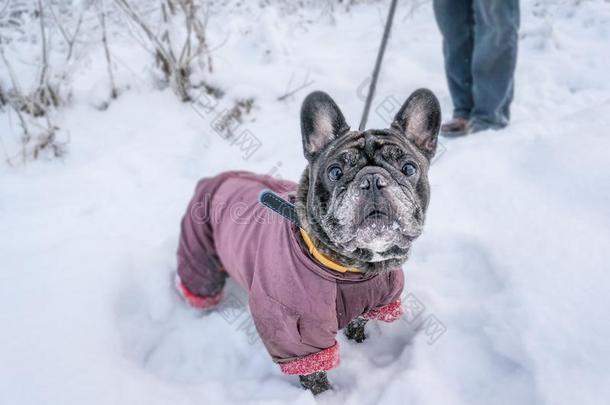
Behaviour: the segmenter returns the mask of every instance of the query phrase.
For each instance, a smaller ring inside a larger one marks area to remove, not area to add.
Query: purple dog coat
[[[257,202],[262,190],[269,189],[286,199],[293,199],[298,184],[245,172],[227,172],[199,182],[182,222],[178,256],[178,274],[184,296],[204,299],[211,298],[210,302],[217,303],[227,275],[231,277],[248,292],[250,309],[258,333],[267,350],[285,373],[303,375],[336,367],[340,361],[335,337],[337,332],[358,316],[390,322],[396,319],[402,314],[399,298],[403,288],[403,274],[400,269],[377,275],[352,272],[343,273],[325,268],[312,257],[304,243],[296,226]]]

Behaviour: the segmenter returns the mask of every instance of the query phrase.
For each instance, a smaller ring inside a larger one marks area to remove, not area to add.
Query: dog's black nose
[[[374,190],[380,190],[387,186],[387,181],[382,175],[375,173],[370,173],[363,176],[360,183],[360,188],[364,190],[370,190],[371,188]]]

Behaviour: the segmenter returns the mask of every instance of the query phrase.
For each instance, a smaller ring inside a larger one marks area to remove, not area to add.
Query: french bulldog
[[[414,92],[400,108],[388,129],[350,130],[338,105],[324,92],[314,92],[306,97],[301,108],[301,126],[303,150],[307,165],[298,184],[244,172],[228,172],[200,181],[182,222],[176,284],[180,293],[192,306],[203,309],[212,308],[221,301],[225,278],[230,276],[248,292],[250,309],[258,334],[274,360],[285,374],[299,375],[302,386],[317,394],[331,388],[325,372],[339,365],[339,353],[335,335],[342,328],[348,338],[359,342],[364,341],[366,321],[373,319],[389,322],[398,319],[401,313],[400,296],[403,286],[403,274],[400,268],[407,259],[413,243],[422,233],[430,195],[428,172],[431,160],[435,153],[441,118],[439,102],[430,90],[421,89]],[[300,228],[285,220],[261,221],[266,209],[257,203],[257,196],[267,188],[294,202]]]

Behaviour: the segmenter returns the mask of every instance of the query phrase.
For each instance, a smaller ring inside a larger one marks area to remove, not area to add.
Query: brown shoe
[[[447,122],[442,125],[440,131],[440,135],[446,137],[457,137],[466,135],[469,131],[469,120],[464,118],[458,117]]]

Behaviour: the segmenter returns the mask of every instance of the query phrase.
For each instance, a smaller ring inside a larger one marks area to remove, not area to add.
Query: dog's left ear
[[[419,89],[412,93],[402,106],[396,115],[391,126],[405,135],[411,141],[430,159],[434,156],[436,150],[438,134],[440,128],[441,118],[441,113],[439,101],[433,93],[427,89]]]
[[[330,142],[349,130],[342,113],[337,105],[328,94],[320,91],[316,91],[308,95],[303,102],[301,110],[301,126],[304,154],[308,161],[312,161],[323,148]]]

